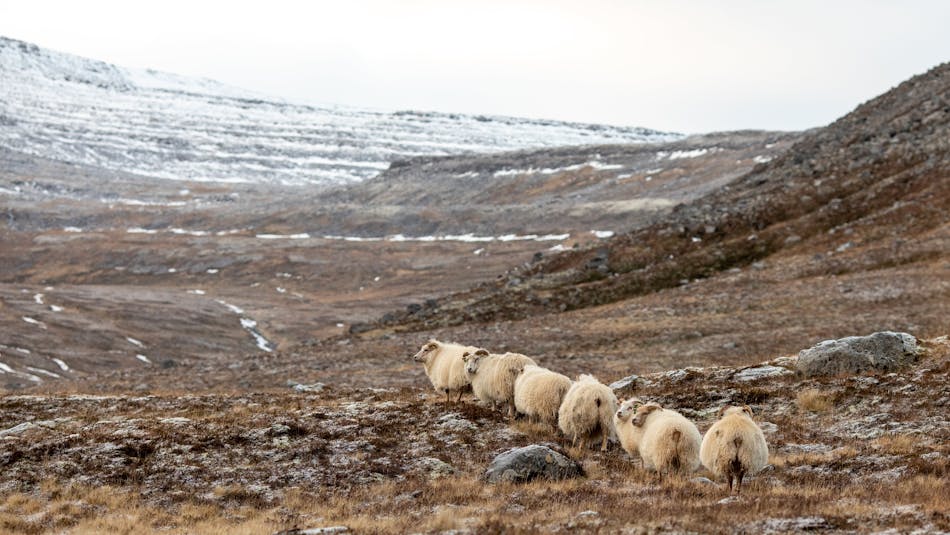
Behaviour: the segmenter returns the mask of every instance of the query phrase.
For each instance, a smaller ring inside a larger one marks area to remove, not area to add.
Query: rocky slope
[[[808,132],[782,155],[700,199],[677,207],[668,217],[595,248],[570,252],[513,272],[504,280],[449,297],[428,311],[388,318],[383,324],[413,329],[478,321],[524,318],[536,314],[583,308],[608,303],[707,278],[766,259],[794,264],[801,277],[856,271],[873,271],[945,260],[948,247],[947,211],[950,207],[950,65],[943,64],[862,105],[828,127]]]
[[[386,169],[392,161],[413,156],[485,153],[533,147],[674,140],[683,136],[645,129],[490,116],[471,116],[410,111],[392,113],[350,108],[301,105],[208,81],[148,70],[136,70],[40,48],[32,44],[0,37],[0,147],[63,161],[164,178],[221,183],[265,183],[314,186],[354,182],[369,178]]]
[[[636,461],[614,444],[607,453],[568,448],[564,451],[582,464],[587,477],[565,481],[489,485],[479,479],[494,455],[512,447],[541,442],[568,446],[547,427],[521,420],[507,424],[501,415],[469,402],[446,406],[439,395],[421,386],[361,388],[316,384],[258,393],[199,394],[174,391],[99,396],[80,392],[0,397],[0,530],[28,533],[68,530],[73,533],[120,530],[210,532],[274,532],[281,529],[344,525],[357,532],[492,532],[504,529],[527,533],[653,531],[780,533],[807,530],[825,533],[938,531],[950,529],[947,503],[950,462],[950,344],[944,339],[924,341],[924,354],[914,366],[894,373],[810,379],[795,376],[793,356],[751,366],[688,368],[630,377],[616,384],[618,395],[634,394],[679,410],[707,430],[722,404],[750,404],[770,444],[770,467],[746,483],[741,498],[729,497],[724,484],[708,481],[705,471],[687,478],[656,478],[641,471]]]

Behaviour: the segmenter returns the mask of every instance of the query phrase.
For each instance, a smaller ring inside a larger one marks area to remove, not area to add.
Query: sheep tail
[[[672,455],[669,462],[670,470],[675,472],[680,470],[681,466],[681,461],[682,435],[681,431],[678,429],[673,429],[670,438],[673,445],[673,449],[674,455]]]
[[[734,455],[733,459],[730,460],[729,467],[731,473],[737,475],[743,472],[742,466],[742,462],[739,457],[740,449],[743,443],[743,440],[741,436],[736,436],[732,441],[735,448]]]

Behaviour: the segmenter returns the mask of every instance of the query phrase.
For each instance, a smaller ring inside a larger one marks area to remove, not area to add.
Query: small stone
[[[315,393],[323,391],[326,385],[323,383],[317,382],[319,383],[308,384],[310,385],[302,384],[297,384],[293,385],[293,389],[298,392],[310,392]]]
[[[749,381],[778,376],[792,374],[792,371],[782,367],[767,365],[761,365],[744,369],[738,372],[734,375],[733,379],[739,381]]]

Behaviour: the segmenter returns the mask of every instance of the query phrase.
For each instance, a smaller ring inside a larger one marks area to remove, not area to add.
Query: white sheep
[[[571,386],[572,381],[566,376],[538,366],[529,364],[525,366],[522,372],[514,382],[514,404],[516,411],[529,417],[557,427],[558,412],[564,397]]]
[[[438,391],[446,394],[446,403],[451,403],[451,394],[458,392],[457,402],[461,400],[463,393],[470,388],[470,381],[465,371],[465,364],[462,358],[463,353],[476,350],[477,348],[430,339],[413,357],[414,361],[423,363],[427,375],[434,388]]]
[[[598,436],[602,438],[601,450],[606,452],[608,440],[616,435],[613,420],[613,415],[617,407],[617,398],[611,389],[590,375],[583,374],[578,377],[566,394],[558,412],[558,426],[565,436],[572,438],[572,445],[576,445],[579,438],[582,448],[586,448],[588,439]]]
[[[700,466],[700,458],[699,454],[702,437],[695,424],[676,411],[662,408],[658,403],[645,403],[638,398],[632,398],[623,402],[615,417],[615,424],[620,443],[624,450],[631,454],[636,453],[641,459],[645,469],[661,473],[678,472],[691,473]]]
[[[537,365],[534,360],[524,355],[515,353],[491,354],[483,349],[479,349],[463,355],[466,370],[474,395],[481,401],[503,409],[507,406],[509,418],[514,416],[514,382],[526,365]]]
[[[725,475],[731,493],[734,479],[736,480],[736,495],[740,493],[743,476],[755,474],[765,467],[768,461],[768,446],[762,431],[752,418],[752,410],[746,405],[739,407],[722,407],[719,412],[719,420],[711,426],[703,438],[700,451],[701,463],[717,477]]]

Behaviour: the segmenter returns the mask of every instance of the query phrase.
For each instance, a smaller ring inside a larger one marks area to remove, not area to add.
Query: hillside
[[[446,114],[410,111],[392,113],[339,107],[318,107],[289,102],[211,81],[149,70],[131,69],[46,49],[0,36],[0,147],[51,159],[162,178],[207,182],[321,186],[357,182],[388,168],[390,162],[415,156],[486,153],[528,148],[589,144],[671,141],[683,136],[635,127],[621,127],[505,117]]]
[[[950,112],[946,105],[950,87],[950,66],[942,65],[863,105],[830,126],[805,133],[788,151],[699,200],[677,206],[672,213],[651,225],[614,238],[593,248],[570,252],[510,272],[505,279],[440,300],[438,307],[414,314],[402,314],[382,324],[400,329],[422,329],[468,322],[520,319],[551,312],[582,309],[690,284],[708,285],[705,279],[730,276],[730,272],[768,265],[785,280],[865,273],[897,272],[910,269],[938,270],[946,261],[948,233],[947,210],[950,204]],[[944,296],[945,285],[937,284],[935,299]]]

